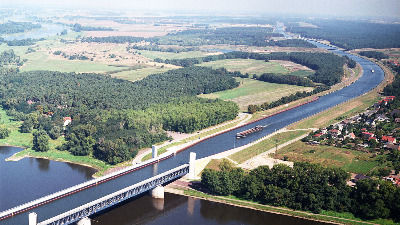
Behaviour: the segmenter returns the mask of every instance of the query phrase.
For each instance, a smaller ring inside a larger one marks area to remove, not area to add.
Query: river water
[[[367,92],[380,83],[383,78],[383,71],[376,65],[368,61],[349,55],[363,66],[364,74],[357,82],[346,88],[322,97],[316,101],[277,115],[220,135],[202,142],[164,161],[120,177],[58,200],[33,209],[38,215],[39,222],[44,220],[106,195],[188,162],[190,152],[196,152],[198,158],[204,157],[247,144],[286,126],[292,123],[317,113]],[[1,211],[49,194],[74,185],[88,179],[94,171],[88,172],[84,169],[80,169],[70,164],[32,159],[24,159],[18,162],[5,162],[4,158],[8,157],[20,149],[8,147],[0,151],[0,189]],[[238,140],[234,137],[236,133],[250,128],[256,125],[268,125],[265,129],[246,138]],[[27,224],[28,211],[0,222],[0,224]],[[171,217],[179,221],[174,215],[173,210],[160,213],[164,218]],[[210,224],[221,224],[218,220]],[[123,222],[111,224],[132,224]],[[337,53],[347,55],[347,53],[337,51]],[[232,209],[228,209],[225,214],[229,213]],[[371,69],[375,69],[375,73],[371,73]],[[328,47],[322,45],[318,47]],[[221,217],[225,213],[220,213]],[[154,219],[159,218],[155,215]],[[116,218],[109,215],[110,218]]]
[[[65,29],[70,32],[70,28],[56,24],[42,23],[41,22],[42,27],[36,30],[30,31],[23,34],[15,35],[3,35],[3,38],[7,41],[16,40],[20,40],[29,38],[34,39],[47,38],[45,37],[55,36],[60,33]]]

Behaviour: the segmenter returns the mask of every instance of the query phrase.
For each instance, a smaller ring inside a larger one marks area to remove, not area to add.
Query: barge
[[[240,132],[236,134],[236,138],[242,138],[246,137],[246,136],[262,130],[264,129],[264,126],[258,125],[250,129]]]

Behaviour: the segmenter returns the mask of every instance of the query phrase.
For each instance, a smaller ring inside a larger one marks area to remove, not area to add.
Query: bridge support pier
[[[150,191],[151,198],[152,197],[158,199],[164,199],[164,187],[160,185]]]
[[[189,179],[194,180],[195,178],[195,168],[196,154],[195,152],[191,152],[190,154],[189,169]]]
[[[91,220],[87,217],[85,217],[81,219],[77,224],[78,225],[91,225]]]
[[[153,145],[152,146],[152,158],[156,158],[157,156],[157,146]]]
[[[29,212],[29,225],[37,225],[37,214],[35,212],[31,212],[30,214]]]

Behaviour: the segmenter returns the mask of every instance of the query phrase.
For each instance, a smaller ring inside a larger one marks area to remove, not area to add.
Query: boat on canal
[[[236,138],[242,138],[246,137],[246,136],[262,130],[264,129],[264,126],[260,125],[258,125],[254,127],[244,131],[240,132],[236,134]]]

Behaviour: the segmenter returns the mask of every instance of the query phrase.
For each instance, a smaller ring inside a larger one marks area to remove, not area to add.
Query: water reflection
[[[64,163],[69,166],[69,168],[82,174],[85,174],[85,178],[88,180],[92,179],[93,174],[97,172],[94,168],[83,166],[77,164],[66,162]]]
[[[307,225],[322,225],[327,223],[313,221],[281,215],[227,205],[173,194],[165,193],[165,200],[154,199],[147,195],[131,201],[120,206],[94,218],[93,219],[96,225],[107,225],[111,224],[115,225],[130,224],[246,224],[250,225],[263,224],[269,224],[286,225],[290,224]]]
[[[45,172],[49,170],[50,160],[47,159],[37,158],[35,159],[38,164],[38,166],[39,170]]]

